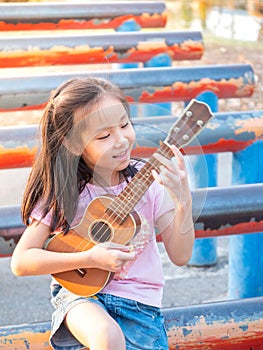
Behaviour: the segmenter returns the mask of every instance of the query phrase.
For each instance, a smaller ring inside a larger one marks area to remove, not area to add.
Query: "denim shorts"
[[[126,340],[126,350],[168,350],[168,344],[166,332],[164,326],[164,320],[160,308],[143,304],[133,300],[123,298],[108,294],[98,293],[96,296],[87,298],[76,295],[60,287],[52,291],[52,303],[56,309],[52,316],[52,326],[50,342],[53,348],[57,350],[75,350],[85,348],[69,331],[65,326],[63,322],[68,311],[74,306],[80,303],[87,302],[92,302],[97,304],[104,308],[113,319],[120,325]]]

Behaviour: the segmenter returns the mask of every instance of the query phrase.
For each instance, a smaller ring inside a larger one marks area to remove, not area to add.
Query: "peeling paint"
[[[181,150],[183,154],[191,155],[203,153],[206,154],[224,152],[236,152],[245,149],[256,141],[263,138],[263,127],[262,118],[257,118],[257,123],[249,122],[243,124],[242,132],[236,132],[240,125],[239,120],[235,119],[236,124],[230,121],[230,126],[229,123],[230,118],[222,120],[225,122],[221,123],[216,122],[214,127],[212,121],[208,126],[208,130],[204,129],[204,138],[198,140],[202,140],[202,144],[192,145],[187,145]],[[32,166],[38,148],[29,144],[24,144],[24,141],[18,139],[14,139],[15,145],[19,145],[17,147],[13,147],[4,143],[0,147],[0,169],[16,168],[28,166]],[[144,138],[140,133],[144,133],[148,130],[146,125],[146,129],[142,131],[138,128],[136,146],[132,152],[132,156],[145,158],[149,157],[156,149],[156,147],[150,147],[144,142]],[[221,137],[226,127],[231,130],[226,138]],[[148,139],[154,140],[157,137],[151,129],[151,133],[148,135]],[[248,134],[245,130],[245,126],[248,126],[250,131]],[[157,145],[159,139],[155,141]],[[158,122],[155,127],[158,128]],[[249,118],[249,120],[253,120],[253,118]],[[238,137],[240,139],[234,139]]]
[[[262,118],[252,118],[250,119],[243,120],[241,119],[236,121],[237,128],[236,130],[236,134],[238,135],[242,133],[255,133],[256,137],[262,139],[263,137],[262,129],[263,125],[262,122]]]
[[[146,62],[156,55],[164,53],[168,54],[173,60],[188,60],[201,58],[203,51],[203,46],[201,42],[196,42],[192,40],[187,40],[187,42],[169,46],[163,42],[142,42],[138,44],[138,47],[134,47],[124,52],[117,52],[111,44],[107,49],[100,47],[91,47],[88,45],[80,45],[73,48],[66,46],[54,46],[47,50],[36,47],[26,50],[4,51],[0,52],[0,67],[5,68],[19,67],[55,65],[86,64],[141,62]]]
[[[11,238],[7,239],[7,238],[2,236],[2,232],[1,234],[0,241],[0,258],[2,257],[6,257],[11,256],[13,252],[15,247],[18,240],[16,236],[16,239]]]
[[[2,113],[16,111],[27,111],[42,110],[46,107],[47,103],[48,102],[46,102],[36,105],[28,105],[30,106],[25,105],[21,107],[6,109],[0,108],[0,112]]]
[[[87,20],[84,18],[80,20],[70,19],[62,19],[56,22],[43,21],[39,23],[30,23],[30,21],[27,23],[9,23],[4,21],[0,21],[0,31],[22,31],[45,30],[69,30],[92,29],[115,29],[122,25],[125,21],[130,20],[134,20],[142,28],[152,28],[165,27],[167,20],[167,14],[163,13],[164,14],[143,14],[140,16],[129,15],[121,16],[112,19],[112,18],[97,19]]]
[[[208,78],[204,78],[199,81],[192,81],[188,83],[180,82],[176,82],[171,86],[167,86],[162,88],[156,87],[152,88],[153,91],[151,93],[151,88],[145,89],[138,100],[145,103],[163,102],[180,101],[188,101],[197,96],[203,92],[208,90],[214,92],[219,98],[248,97],[252,95],[254,91],[254,84],[249,84],[245,85],[242,78],[238,78],[236,79],[232,78],[227,81],[224,79],[219,80],[215,80]]]
[[[0,349],[11,350],[17,349],[22,350],[50,350],[52,349],[49,344],[48,340],[50,335],[50,330],[48,326],[41,329],[36,323],[34,326],[30,325],[26,326],[10,326],[4,327],[4,331],[0,330]]]
[[[263,221],[257,222],[251,221],[253,222],[247,222],[241,223],[234,225],[229,225],[228,227],[216,229],[211,229],[207,228],[204,230],[196,230],[195,233],[196,238],[204,238],[211,237],[224,236],[236,234],[243,234],[244,232],[251,233],[263,232]]]
[[[262,310],[255,305],[256,312],[252,315],[246,307],[246,300],[239,302],[240,306],[233,305],[230,310],[226,307],[224,302],[204,305],[202,311],[198,312],[198,306],[184,308],[175,308],[171,311],[168,309],[164,310],[165,319],[169,345],[169,350],[230,350],[234,349],[243,350],[251,349],[256,350],[262,350],[263,336],[263,325]],[[37,350],[40,349],[47,350],[51,349],[49,345],[48,340],[50,333],[50,323],[14,326],[0,327],[0,347],[6,350],[21,349]],[[235,308],[240,311],[240,317],[229,317]],[[173,314],[180,314],[174,321]],[[191,309],[192,313],[188,313]],[[183,323],[180,325],[181,319]],[[241,308],[244,304],[244,309]]]
[[[258,350],[262,349],[263,332],[262,329],[262,319],[258,320],[248,320],[240,322],[238,320],[234,321],[234,320],[226,322],[217,320],[212,323],[207,322],[206,317],[203,316],[198,320],[194,326],[183,327],[175,326],[175,325],[168,329],[169,349],[190,350],[206,349],[229,350],[231,349],[246,350],[250,348],[254,350]],[[190,332],[186,334],[185,330],[182,332],[185,328]],[[244,323],[248,321],[248,325]]]
[[[0,145],[0,169],[4,169],[22,167],[28,167],[32,166],[33,161],[34,161],[37,150],[37,147],[33,147],[32,149],[26,146],[21,146],[11,149],[13,148],[4,148],[4,147]]]

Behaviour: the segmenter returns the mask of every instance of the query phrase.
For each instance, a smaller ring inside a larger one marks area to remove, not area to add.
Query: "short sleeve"
[[[166,188],[155,181],[153,184],[154,196],[154,225],[157,225],[158,219],[166,213],[176,208],[176,204],[175,203],[172,199],[167,189]]]
[[[48,226],[50,226],[51,222],[51,212],[50,210],[44,218],[42,218],[43,214],[42,210],[41,209],[40,203],[37,203],[35,207],[31,213],[30,217],[38,221],[40,221]]]

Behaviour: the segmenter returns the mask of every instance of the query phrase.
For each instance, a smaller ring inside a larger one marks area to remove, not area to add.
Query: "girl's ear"
[[[77,142],[73,142],[70,138],[66,137],[64,137],[63,141],[63,145],[73,154],[77,156],[81,156],[83,151],[82,145]]]

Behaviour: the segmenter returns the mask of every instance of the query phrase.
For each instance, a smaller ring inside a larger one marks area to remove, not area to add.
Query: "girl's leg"
[[[73,335],[77,338],[79,342],[86,346],[91,350],[124,350],[126,349],[124,336],[121,329],[115,320],[99,305],[95,303],[90,302],[86,303],[80,303],[75,306],[68,312],[65,320],[65,324]]]

